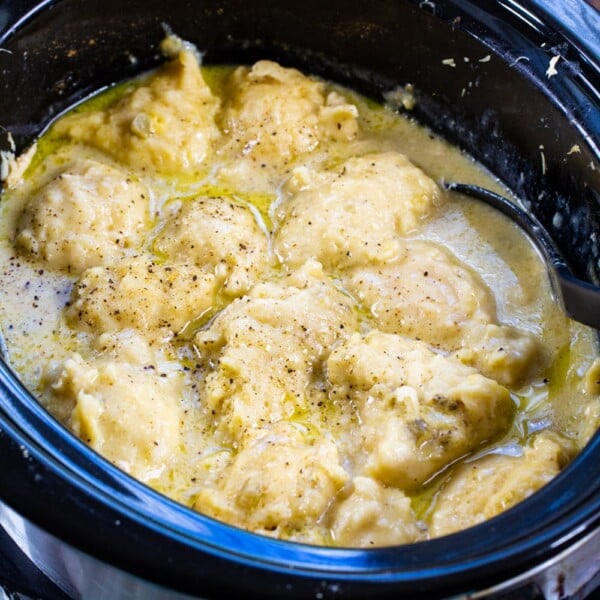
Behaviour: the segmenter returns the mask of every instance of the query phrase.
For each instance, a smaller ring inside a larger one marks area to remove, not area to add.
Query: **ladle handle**
[[[600,287],[578,278],[573,274],[552,238],[539,221],[506,198],[489,190],[475,185],[456,183],[445,183],[446,189],[480,200],[502,212],[520,226],[527,234],[542,255],[546,263],[554,296],[568,317],[584,324],[600,330]]]

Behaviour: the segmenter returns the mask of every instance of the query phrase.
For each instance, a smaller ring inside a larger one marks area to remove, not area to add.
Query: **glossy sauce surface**
[[[552,301],[544,265],[521,232],[493,209],[442,190],[436,182],[465,181],[506,193],[478,164],[408,119],[351,92],[264,60],[250,67],[199,67],[194,51],[171,39],[165,46],[171,60],[155,73],[104,93],[63,116],[41,139],[22,181],[2,194],[0,228],[0,325],[8,359],[33,394],[72,431],[114,463],[164,494],[221,520],[268,535],[310,543],[366,547],[410,542],[445,534],[489,518],[532,493],[563,468],[598,426],[600,397],[597,350],[593,332],[564,318]]]

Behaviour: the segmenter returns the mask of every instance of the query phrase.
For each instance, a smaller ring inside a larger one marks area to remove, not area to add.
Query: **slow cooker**
[[[0,125],[13,136],[21,151],[61,112],[90,93],[159,64],[158,44],[166,27],[199,46],[207,63],[246,62],[267,57],[353,87],[376,99],[393,86],[411,84],[418,98],[412,116],[477,158],[517,195],[550,232],[578,277],[597,284],[600,279],[600,13],[582,0],[345,0],[341,1],[201,0],[3,0],[0,4]],[[3,532],[0,580],[10,591],[43,598],[263,598],[585,598],[600,584],[600,434],[596,434],[568,468],[532,497],[492,520],[462,532],[423,543],[369,550],[322,548],[269,539],[230,527],[180,506],[125,475],[72,436],[36,403],[3,360],[0,364],[0,514]],[[28,564],[17,562],[21,551]]]

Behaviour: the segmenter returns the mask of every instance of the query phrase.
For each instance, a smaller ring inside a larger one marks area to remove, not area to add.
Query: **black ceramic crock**
[[[51,0],[43,2],[0,0],[0,125],[11,132],[20,150],[26,147],[58,113],[92,92],[159,63],[157,47],[166,26],[204,51],[204,62],[249,62],[264,56],[352,86],[375,98],[396,84],[414,84],[418,98],[413,116],[470,152],[528,204],[553,235],[578,276],[597,283],[600,275],[600,15],[582,0],[423,0],[288,0],[284,2],[269,0]],[[486,523],[452,536],[407,546],[368,550],[328,549],[271,540],[226,526],[175,504],[121,473],[77,440],[36,405],[4,362],[0,362],[0,515],[3,526],[31,558],[68,596],[90,598],[176,598],[187,596],[210,598],[380,598],[494,597],[503,598],[582,597],[592,589],[600,563],[600,439],[598,433],[565,471],[525,502]]]

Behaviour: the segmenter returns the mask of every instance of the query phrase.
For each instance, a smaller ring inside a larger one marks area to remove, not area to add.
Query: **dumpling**
[[[306,170],[297,171],[288,187],[293,195],[281,204],[277,214],[279,226],[275,233],[273,247],[283,263],[292,268],[300,265],[310,258],[316,259],[330,270],[350,267],[371,262],[387,262],[399,256],[403,247],[398,236],[417,229],[421,221],[432,212],[441,199],[440,191],[434,181],[401,154],[393,152],[366,155],[349,159],[334,170],[319,172],[311,177]]]
[[[356,403],[360,418],[364,464],[361,472],[388,485],[405,490],[415,489],[443,467],[505,431],[511,423],[515,408],[507,389],[454,359],[435,353],[423,343],[400,336],[373,331],[363,338],[357,333],[332,351],[327,363],[327,375],[331,384],[332,397]]]
[[[569,460],[569,444],[549,432],[542,432],[536,436],[532,443],[526,446],[520,456],[497,454],[489,454],[476,460],[463,463],[453,474],[448,484],[444,485],[438,494],[432,514],[430,529],[431,535],[436,537],[449,534],[475,525],[493,517],[528,497],[556,476]]]
[[[372,315],[378,328],[384,332],[404,335],[427,342],[431,346],[455,353],[463,363],[474,366],[484,374],[506,385],[512,385],[539,367],[542,358],[539,345],[533,336],[506,325],[496,324],[496,311],[494,299],[491,292],[477,274],[461,263],[445,249],[431,242],[412,240],[401,243],[402,252],[394,260],[376,265],[358,266],[346,273],[344,279],[347,288]]]
[[[100,149],[119,161],[138,171],[150,174],[185,175],[197,174],[206,171],[205,162],[210,153],[213,140],[218,137],[218,130],[213,119],[220,103],[212,94],[202,75],[196,51],[173,38],[167,38],[167,47],[172,58],[147,80],[127,93],[115,104],[99,111],[75,113],[64,118],[56,124],[57,133],[69,136],[72,140],[85,143]]]
[[[228,438],[238,440],[246,429],[288,418],[307,408],[310,384],[314,373],[336,343],[356,329],[357,323],[352,301],[335,287],[324,275],[318,263],[308,263],[305,267],[280,281],[258,284],[248,295],[234,301],[219,314],[207,329],[198,333],[195,339],[197,351],[204,363],[210,366],[201,390],[207,411],[211,414],[217,428]]]
[[[224,137],[221,152],[223,156],[233,156],[232,162],[219,172],[226,180],[244,182],[246,189],[261,189],[277,183],[288,171],[296,159],[316,149],[321,141],[342,140],[352,139],[358,132],[358,109],[336,92],[327,92],[323,83],[304,75],[295,69],[285,68],[272,61],[262,60],[250,67],[239,67],[231,75],[225,86],[225,101],[219,122]]]
[[[203,489],[197,497],[195,508],[209,515],[229,523],[263,534],[306,541],[302,536],[305,528],[310,531],[348,479],[348,475],[340,464],[335,444],[325,437],[309,438],[299,429],[288,423],[280,422],[268,427],[250,430],[246,433],[237,452],[218,478],[214,489]]]
[[[143,481],[150,481],[158,477],[167,469],[174,454],[180,450],[180,423],[182,416],[180,401],[182,381],[179,371],[170,365],[160,364],[155,360],[145,343],[138,338],[134,340],[116,340],[111,343],[105,335],[99,344],[113,350],[88,361],[76,354],[66,361],[52,385],[52,393],[58,403],[71,404],[72,408],[67,424],[81,439],[113,463]]]
[[[65,168],[28,200],[18,221],[15,236],[15,244],[18,249],[53,268],[67,270],[72,273],[79,273],[89,267],[110,264],[140,248],[144,241],[149,219],[148,192],[144,186],[119,169],[91,160],[82,160]]]
[[[166,257],[171,261],[191,263],[209,269],[220,283],[227,294],[235,296],[243,294],[251,288],[266,268],[269,261],[268,238],[249,208],[223,197],[199,197],[192,200],[183,201],[154,241],[154,249],[158,254]]]
[[[202,316],[213,307],[217,286],[215,275],[195,265],[179,264],[161,264],[143,256],[124,260],[111,267],[95,267],[85,271],[74,288],[73,298],[65,312],[66,320],[72,327],[97,333],[118,331],[122,329],[132,328],[147,336],[171,336],[179,331],[189,322]]]

